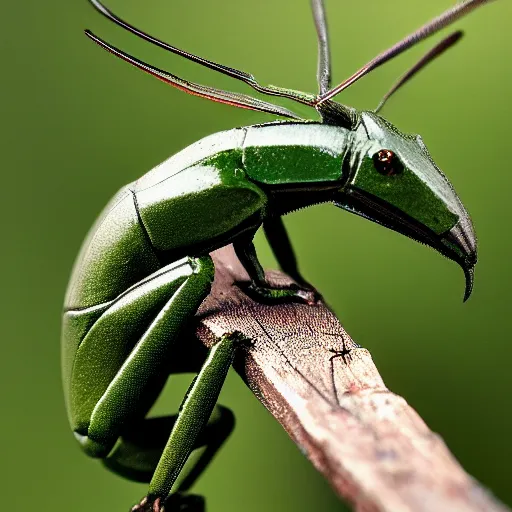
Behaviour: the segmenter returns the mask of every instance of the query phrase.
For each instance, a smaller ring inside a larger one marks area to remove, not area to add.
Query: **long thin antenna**
[[[412,78],[420,71],[436,58],[441,55],[447,50],[452,47],[463,37],[463,31],[456,31],[444,39],[427,53],[417,62],[403,75],[399,79],[383,97],[374,111],[377,113],[381,110],[390,97]]]
[[[152,66],[111,45],[95,35],[86,29],[85,34],[97,44],[111,53],[127,62],[164,82],[173,86],[185,92],[217,102],[243,108],[272,114],[295,119],[301,119],[298,115],[283,107],[262,101],[243,94],[223,90],[198,84],[184,80],[177,76],[160,69]]]
[[[257,91],[263,94],[286,98],[310,106],[314,106],[315,96],[311,94],[270,85],[266,86],[260,85],[256,80],[253,75],[203,58],[196,55],[180,49],[158,39],[138,29],[120,18],[105,6],[98,0],[89,0],[92,5],[103,15],[108,19],[117,25],[146,41],[157,46],[201,65],[241,81],[245,83]]]
[[[327,25],[324,2],[323,0],[311,0],[311,5],[317,34],[318,48],[318,56],[317,79],[319,90],[319,94],[324,94],[331,88],[331,74],[330,53],[328,29]]]
[[[332,98],[370,72],[435,33],[449,25],[478,7],[485,4],[489,3],[494,0],[466,0],[445,11],[445,12],[400,41],[392,47],[378,55],[355,73],[334,88],[318,96],[315,103],[319,105]]]

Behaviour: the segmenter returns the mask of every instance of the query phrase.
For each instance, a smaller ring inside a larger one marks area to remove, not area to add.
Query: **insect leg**
[[[147,418],[132,422],[124,429],[114,449],[103,462],[106,467],[117,474],[134,481],[149,483],[154,474],[171,432],[177,421],[178,414],[175,415]],[[234,414],[227,408],[217,404],[210,419],[202,432],[197,439],[193,449],[204,448],[203,452],[188,471],[187,475],[180,474],[179,492],[187,491],[191,487],[231,433],[234,426]]]
[[[246,232],[233,242],[234,249],[240,261],[249,275],[251,282],[249,285],[244,287],[244,291],[255,300],[272,304],[292,301],[299,302],[304,302],[308,304],[316,303],[319,299],[315,291],[302,286],[293,285],[286,287],[274,287],[270,285],[266,279],[264,271],[257,257],[256,251],[253,242],[254,232]]]
[[[192,383],[182,403],[171,433],[158,464],[150,484],[148,498],[152,499],[167,496],[180,473],[188,457],[196,445],[199,436],[207,424],[215,405],[233,359],[236,348],[243,340],[238,333],[226,335],[210,349],[208,356],[200,371]],[[221,429],[221,433],[197,462],[196,466],[183,483],[179,490],[184,490],[188,489],[206,466],[230,430],[226,434],[226,424]]]
[[[90,455],[103,458],[107,456],[125,427],[133,420],[144,416],[163,386],[172,362],[172,353],[179,359],[180,351],[179,340],[184,337],[184,329],[209,291],[213,277],[214,269],[210,256],[199,258],[186,258],[157,273],[148,283],[154,283],[151,289],[146,281],[143,285],[134,287],[125,294],[101,316],[89,330],[76,352],[72,382],[71,399],[76,435],[85,451]]]
[[[99,398],[92,393],[92,412],[87,412],[91,404],[81,396],[78,402],[85,409],[90,419],[85,430],[78,419],[76,435],[87,453],[105,459],[120,437],[134,428],[130,426],[145,415],[162,387],[170,368],[186,368],[189,362],[173,362],[170,356],[175,353],[178,357],[186,352],[175,342],[186,337],[185,327],[210,289],[214,271],[213,262],[209,256],[199,258],[185,258],[159,271],[139,285],[129,290],[109,308],[97,319],[78,348],[75,362],[74,389],[79,395],[84,392],[83,387],[92,386]],[[191,451],[198,445],[206,445],[206,450],[196,463],[185,483],[189,487],[208,463],[231,430],[233,421],[230,414],[225,412],[211,422],[202,439],[197,440],[210,417],[231,362],[239,337],[230,334],[212,348],[188,392],[176,417],[152,422],[156,437],[166,428],[171,431],[167,444],[161,442],[156,449],[136,453],[138,447],[132,444],[131,448],[121,442],[114,449],[110,463],[115,468],[145,480],[154,469],[148,497],[139,510],[146,510],[149,505],[155,504],[157,510],[170,491]],[[111,364],[101,347],[108,351],[119,336],[127,333],[125,324],[139,325],[149,323],[138,339],[118,342],[132,347],[122,364]],[[147,303],[151,303],[152,318],[146,318]],[[104,387],[100,381],[106,372],[109,384]],[[162,454],[157,465],[155,459],[159,449]],[[119,454],[115,455],[117,449],[124,450],[125,458]],[[149,289],[147,283],[157,280]],[[133,459],[126,463],[126,455]],[[81,382],[84,378],[91,383]]]
[[[263,287],[268,286],[263,268],[258,260],[253,241],[255,231],[249,231],[240,236],[233,244],[234,249],[240,261],[248,273],[253,284],[259,287]]]
[[[214,271],[213,263],[209,255],[199,258],[186,258],[161,269],[124,293],[107,308],[89,329],[77,351],[72,389],[81,410],[75,411],[75,434],[88,454],[106,459],[106,465],[117,472],[138,480],[151,480],[149,494],[136,510],[156,512],[164,502],[192,450],[202,445],[205,449],[178,490],[185,491],[201,473],[232,430],[234,416],[223,407],[209,420],[239,340],[237,335],[229,335],[212,347],[204,362],[204,351],[182,346],[176,342],[187,339],[185,327],[210,289]],[[165,382],[168,372],[199,370],[176,416],[172,417],[143,420]],[[188,504],[200,510],[201,499],[180,494],[165,502],[168,511]],[[121,365],[115,356],[118,351],[125,355]]]
[[[281,269],[291,277],[298,283],[307,287],[311,287],[301,275],[298,269],[296,257],[283,221],[282,217],[278,216],[267,219],[263,222],[263,226],[266,237]]]

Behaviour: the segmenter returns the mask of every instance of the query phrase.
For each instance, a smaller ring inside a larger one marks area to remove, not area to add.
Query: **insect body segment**
[[[236,333],[227,334],[208,354],[191,351],[187,327],[210,289],[215,270],[209,252],[231,243],[251,279],[245,290],[256,300],[272,303],[294,300],[313,304],[318,296],[301,274],[281,217],[301,207],[328,202],[428,245],[459,264],[466,275],[465,300],[471,292],[477,244],[469,216],[446,176],[439,170],[419,136],[404,134],[374,111],[360,111],[332,100],[334,96],[370,71],[488,0],[468,0],[454,7],[374,59],[335,88],[331,89],[330,54],[323,1],[311,0],[319,44],[318,95],[259,84],[252,75],[191,54],[154,38],[120,19],[97,0],[89,0],[98,11],[119,26],[150,43],[243,82],[264,95],[286,98],[316,108],[322,122],[303,121],[290,110],[249,96],[195,84],[140,61],[88,32],[89,37],[113,54],[183,91],[216,101],[295,119],[290,121],[239,128],[211,135],[188,147],[125,187],[111,200],[86,239],[74,268],[65,301],[62,335],[62,364],[66,403],[73,432],[87,454],[102,458],[110,469],[129,478],[149,483],[149,493],[134,510],[159,512],[167,498],[167,511],[193,504],[202,511],[202,500],[183,496],[210,461],[233,427],[233,414],[215,403],[236,351],[245,341]],[[177,414],[161,418],[145,418],[170,374],[191,371],[197,374]],[[261,225],[282,269],[298,283],[286,289],[272,288],[267,282],[252,241]],[[460,39],[461,33],[456,31],[431,50],[394,85],[379,106],[421,69]],[[192,449],[206,448],[177,487],[176,481]]]

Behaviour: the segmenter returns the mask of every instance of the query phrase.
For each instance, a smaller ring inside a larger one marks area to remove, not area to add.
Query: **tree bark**
[[[212,254],[216,265],[216,277],[211,293],[199,311],[196,335],[205,346],[211,346],[225,334],[238,331],[251,343],[241,349],[235,361],[235,368],[250,388],[337,492],[358,511],[418,512],[467,511],[504,511],[509,510],[464,471],[438,435],[432,432],[405,400],[387,389],[367,350],[354,343],[332,312],[324,304],[312,305],[292,303],[277,305],[263,305],[252,300],[235,284],[249,279],[230,246]],[[273,271],[267,274],[273,284],[284,285],[293,282],[282,273]]]

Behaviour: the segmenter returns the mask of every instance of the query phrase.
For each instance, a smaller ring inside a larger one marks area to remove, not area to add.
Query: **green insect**
[[[109,468],[132,479],[150,482],[148,495],[133,510],[161,510],[166,499],[166,509],[202,508],[201,498],[184,495],[232,430],[233,417],[229,410],[215,404],[240,340],[229,334],[197,362],[184,359],[185,328],[209,292],[215,271],[209,252],[231,243],[252,280],[244,289],[257,300],[269,303],[293,300],[314,303],[319,297],[299,272],[281,217],[298,208],[327,201],[428,245],[459,264],[466,274],[465,300],[471,294],[476,253],[476,242],[471,220],[449,181],[437,167],[419,136],[404,134],[377,114],[385,101],[417,72],[460,39],[462,32],[453,33],[429,52],[392,87],[375,111],[360,111],[333,101],[337,94],[380,65],[490,0],[468,0],[455,6],[381,54],[336,87],[330,88],[330,58],[323,0],[311,0],[318,39],[318,95],[258,84],[252,75],[200,58],[149,36],[117,17],[97,0],[89,0],[95,8],[111,21],[145,40],[199,64],[242,81],[260,93],[290,99],[314,108],[320,114],[321,122],[305,121],[288,109],[248,96],[192,83],[136,59],[86,31],[87,35],[106,50],[165,82],[187,92],[210,100],[293,119],[288,121],[238,128],[208,136],[173,156],[117,193],[90,231],[75,265],[65,300],[62,341],[63,376],[67,408],[73,433],[87,455],[104,459]],[[198,372],[177,415],[161,418],[145,418],[170,373],[187,370]],[[298,285],[280,290],[269,286],[255,251],[252,237],[262,225],[282,269],[295,279]],[[207,447],[177,489],[174,484],[192,450]]]

